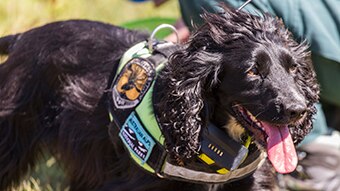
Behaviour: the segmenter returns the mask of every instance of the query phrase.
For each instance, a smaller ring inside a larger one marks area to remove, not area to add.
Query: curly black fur
[[[169,147],[173,147],[168,151],[175,152],[178,157],[189,158],[196,154],[199,146],[199,137],[202,127],[205,123],[205,119],[200,115],[204,106],[206,98],[206,93],[211,90],[211,85],[218,82],[217,76],[221,66],[220,63],[221,55],[217,55],[213,53],[202,51],[191,52],[189,47],[188,49],[178,52],[173,55],[162,76],[165,80],[169,81],[168,88],[164,92],[165,97],[163,101],[161,101],[161,108],[172,108],[172,112],[164,112],[161,118],[163,130]]]
[[[158,178],[143,171],[132,162],[117,135],[112,132],[115,127],[109,120],[107,111],[108,87],[122,54],[135,43],[145,40],[148,36],[143,33],[124,29],[99,22],[73,20],[53,23],[19,34],[0,38],[0,54],[8,54],[8,58],[0,67],[0,190],[7,190],[20,182],[46,150],[55,155],[65,170],[72,190],[241,190],[271,190],[275,184],[274,175],[268,161],[252,175],[236,182],[218,185],[198,184]],[[188,43],[172,55],[156,84],[155,93],[162,96],[157,99],[155,110],[160,121],[166,141],[166,148],[172,158],[179,159],[185,162],[190,161],[199,149],[201,132],[209,121],[220,127],[226,125],[231,117],[235,117],[231,105],[236,101],[263,120],[278,124],[289,123],[291,132],[296,144],[311,130],[312,117],[315,112],[314,104],[318,99],[318,87],[306,44],[299,44],[294,41],[279,19],[266,15],[262,18],[225,8],[225,12],[220,14],[204,14],[206,24],[197,30]],[[304,118],[296,120],[295,110],[287,113],[288,103],[294,103],[298,101],[303,102]],[[281,78],[286,78],[284,83],[305,99],[299,101],[292,96],[285,96],[289,90],[274,88],[272,84],[282,85]],[[264,61],[265,65],[258,68],[259,74],[251,80],[247,77],[247,72],[254,66],[256,61]],[[280,66],[277,72],[268,69],[273,66]]]

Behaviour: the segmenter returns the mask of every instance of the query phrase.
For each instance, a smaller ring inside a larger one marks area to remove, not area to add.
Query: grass
[[[55,21],[71,19],[87,19],[100,21],[117,25],[121,25],[136,20],[156,17],[165,18],[179,18],[178,0],[171,0],[159,8],[155,8],[151,1],[144,3],[133,3],[128,0],[41,0],[0,0],[0,36],[16,33],[23,32],[33,27],[37,27],[50,22]],[[68,190],[67,184],[63,181],[64,177],[64,173],[58,166],[54,158],[50,156],[46,156],[31,172],[21,183],[19,187],[11,189],[14,191],[57,191]],[[0,64],[6,59],[6,56],[0,56]]]
[[[12,191],[65,191],[69,190],[67,183],[64,180],[65,176],[63,171],[62,170],[58,165],[54,157],[49,156],[44,160],[43,160],[32,170],[30,174],[28,174],[26,178],[24,178],[19,186],[12,189]]]
[[[44,24],[52,21],[72,19],[84,19],[97,20],[114,24],[119,25],[126,22],[139,19],[154,17],[170,17],[175,18],[179,17],[179,12],[177,0],[171,0],[159,8],[155,8],[151,1],[144,3],[134,3],[128,0],[50,0],[0,0],[0,35],[18,32],[21,32],[30,28]]]

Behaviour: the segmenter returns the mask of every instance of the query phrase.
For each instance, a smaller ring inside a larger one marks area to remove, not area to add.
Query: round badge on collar
[[[140,101],[143,96],[150,86],[155,75],[155,72],[151,64],[145,60],[140,58],[133,58],[125,65],[122,71],[117,78],[113,86],[112,91],[113,100],[115,107],[121,109],[132,108],[136,106]]]

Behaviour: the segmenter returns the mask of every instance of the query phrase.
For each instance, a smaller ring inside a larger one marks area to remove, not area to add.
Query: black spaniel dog
[[[8,190],[17,185],[47,151],[55,156],[66,173],[71,190],[150,191],[173,190],[273,190],[276,184],[275,173],[288,173],[294,170],[297,164],[295,147],[312,129],[312,118],[316,111],[314,105],[318,100],[319,89],[306,43],[296,43],[280,19],[267,15],[260,17],[236,11],[224,6],[224,12],[217,14],[204,13],[205,24],[196,31],[185,45],[169,45],[171,54],[161,70],[149,81],[150,76],[144,67],[149,61],[141,57],[125,68],[125,73],[119,74],[119,63],[125,52],[134,45],[146,40],[149,35],[139,31],[133,31],[98,22],[79,20],[56,22],[21,33],[0,38],[0,53],[9,57],[0,65],[0,190]],[[155,84],[152,93],[153,108],[155,118],[161,130],[161,137],[164,141],[155,140],[150,144],[152,137],[147,137],[135,114],[126,108],[109,114],[110,108],[127,102],[113,102],[113,91],[117,90],[122,99],[136,100],[150,83]],[[126,120],[122,126],[117,125],[115,113]],[[151,156],[156,149],[161,149],[159,157]],[[158,168],[153,168],[152,163],[158,164]],[[117,79],[116,87],[111,85]]]

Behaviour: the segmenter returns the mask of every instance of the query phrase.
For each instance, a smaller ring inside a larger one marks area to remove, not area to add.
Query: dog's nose
[[[289,117],[290,120],[294,120],[294,121],[299,119],[304,115],[307,110],[307,106],[303,104],[290,104],[292,105],[287,105],[285,109],[285,113],[287,117]]]

